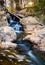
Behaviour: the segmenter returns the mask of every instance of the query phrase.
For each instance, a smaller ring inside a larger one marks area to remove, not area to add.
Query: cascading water
[[[22,41],[24,40],[20,40],[19,42],[18,40],[17,49],[23,53],[24,54],[28,56],[31,61],[32,61],[37,65],[45,65],[43,61],[36,55],[34,54],[32,49],[33,43],[27,40]]]
[[[42,60],[38,57],[37,58],[36,54],[34,54],[32,50],[33,44],[33,43],[27,40],[23,40],[25,41],[18,39],[20,40],[15,41],[17,40],[10,41],[14,43],[17,43],[17,48],[16,49],[17,51],[21,51],[21,53],[29,57],[29,61],[30,60],[35,63],[29,65],[45,65]],[[15,23],[10,17],[8,21],[9,25],[10,26],[17,32],[15,33],[21,34],[23,32],[23,28],[22,27],[19,23],[19,22],[16,21]]]
[[[16,17],[16,21],[14,18],[14,21],[12,17],[14,17],[15,19],[15,17],[11,15],[11,16],[7,18],[9,26],[13,28],[15,31],[17,35],[18,35],[24,32],[23,25],[21,24],[20,23],[18,19]]]

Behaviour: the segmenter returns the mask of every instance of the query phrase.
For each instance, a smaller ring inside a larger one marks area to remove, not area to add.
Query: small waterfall
[[[18,18],[14,16],[9,14],[10,17],[7,18],[8,23],[10,27],[12,27],[15,31],[17,35],[22,34],[24,32],[23,25],[20,23]]]

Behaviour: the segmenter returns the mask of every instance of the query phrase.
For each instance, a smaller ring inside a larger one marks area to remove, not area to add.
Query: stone
[[[31,24],[38,24],[39,22],[38,23],[38,18],[30,16],[24,18],[22,18],[20,22],[24,25]]]
[[[16,42],[15,44],[11,42],[6,42],[8,41],[0,43],[0,48],[4,49],[12,47],[10,48],[16,48],[17,46]]]
[[[0,27],[0,38],[4,40],[1,41],[12,41],[14,38],[16,41],[16,37],[17,37],[15,32],[13,28],[8,26],[3,26],[5,27]],[[2,37],[1,38],[1,36],[2,36]]]
[[[8,24],[5,12],[3,11],[1,12],[0,10],[0,27],[3,26],[8,26]]]
[[[1,0],[0,5],[0,27],[3,26],[8,26],[7,18],[5,10],[4,2]]]
[[[21,23],[24,25],[25,34],[26,34],[28,35],[24,37],[23,40],[27,39],[34,43],[34,48],[36,48],[41,51],[45,51],[45,26],[41,24],[40,26],[40,23],[36,18],[32,17],[26,17],[28,18],[23,18]],[[36,47],[35,45],[36,43]]]
[[[32,31],[30,36],[30,34],[28,35],[24,38],[23,39],[23,40],[27,39],[34,43],[34,45],[37,44],[37,47],[36,46],[33,48],[37,48],[39,50],[44,51],[45,51],[45,26],[43,29],[39,29],[35,31],[34,29],[33,33]]]

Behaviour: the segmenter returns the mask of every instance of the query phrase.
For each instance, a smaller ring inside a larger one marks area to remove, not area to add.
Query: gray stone
[[[16,37],[17,37],[15,32],[14,29],[8,26],[3,26],[5,27],[0,27],[0,40],[3,39],[2,41],[13,41],[11,40],[16,39]],[[2,36],[2,37],[1,38],[1,36]]]

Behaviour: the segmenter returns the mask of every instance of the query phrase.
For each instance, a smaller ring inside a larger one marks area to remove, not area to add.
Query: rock
[[[26,17],[22,14],[17,14],[15,15],[21,17],[19,18],[23,18]]]
[[[36,46],[33,47],[39,49],[37,50],[45,51],[45,26],[44,25],[40,25],[39,21],[37,20],[33,17],[26,17],[28,18],[23,18],[22,21],[22,23],[24,26],[25,33],[28,34],[24,39],[23,37],[23,40],[27,39],[34,43],[34,46],[36,43]]]
[[[27,39],[31,41],[33,41],[31,42],[38,44],[36,43],[40,42],[40,38],[38,36],[32,35],[28,35],[24,38],[23,39],[23,40]]]
[[[5,11],[0,11],[0,27],[3,26],[8,26],[8,24],[6,16]]]
[[[19,21],[23,24],[25,32],[26,33],[31,33],[37,30],[38,29],[42,29],[44,27],[42,23],[40,23],[39,18],[34,17],[30,16],[23,18]]]
[[[23,18],[20,22],[24,25],[31,24],[38,24],[39,22],[38,23],[38,18],[30,16],[28,17]]]
[[[17,46],[16,42],[15,44],[10,42],[6,42],[8,41],[0,43],[0,48],[4,49],[12,47],[10,48],[16,48]]]
[[[3,26],[8,26],[7,17],[5,10],[4,2],[2,0],[0,3],[0,27]]]
[[[1,0],[0,9],[0,48],[7,48],[12,47],[16,47],[16,44],[9,42],[12,41],[14,39],[16,39],[16,34],[14,30],[12,30],[14,29],[8,26],[8,25],[6,12],[4,10],[5,8],[3,4],[5,4],[1,1],[3,0]]]
[[[39,30],[36,30],[36,32],[31,32],[31,35],[27,35],[23,40],[27,39],[34,43],[34,46],[36,43],[37,46],[33,47],[39,49],[37,50],[45,51],[45,30],[43,29]]]
[[[41,43],[39,45],[40,50],[45,51],[45,39],[44,37],[41,41]]]
[[[23,9],[23,10],[16,12],[20,14],[25,14],[25,13],[27,9]]]
[[[0,27],[0,38],[4,40],[1,41],[13,41],[11,40],[16,39],[16,34],[13,28],[12,28],[8,26],[3,26],[5,27]],[[2,37],[1,38],[1,36],[2,36]]]

